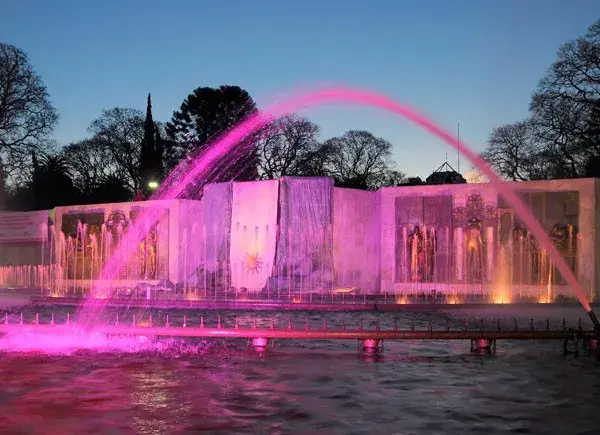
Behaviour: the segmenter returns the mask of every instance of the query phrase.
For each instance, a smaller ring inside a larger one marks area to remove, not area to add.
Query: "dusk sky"
[[[261,106],[298,87],[333,83],[380,91],[417,108],[454,133],[460,121],[462,138],[477,150],[482,150],[493,127],[526,117],[531,92],[554,60],[560,44],[583,35],[589,25],[600,17],[600,0],[501,0],[418,0],[306,0],[294,2],[283,0],[229,0],[211,1],[105,0],[98,2],[75,0],[2,0],[3,13],[0,17],[0,40],[26,50],[34,67],[43,79],[61,118],[54,138],[62,145],[85,137],[88,124],[100,115],[102,110],[118,106],[145,109],[146,94],[152,92],[154,118],[165,122],[195,87],[234,84],[246,89]],[[447,151],[454,166],[457,155],[436,139],[390,115],[374,109],[327,107],[302,113],[322,126],[322,138],[343,134],[347,129],[367,129],[393,143],[395,160],[405,173],[425,177],[442,162]]]

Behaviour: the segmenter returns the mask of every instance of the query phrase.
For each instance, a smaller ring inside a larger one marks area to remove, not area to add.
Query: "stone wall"
[[[490,184],[473,184],[393,187],[374,192],[335,188],[331,179],[286,177],[281,180],[245,183],[223,183],[205,186],[202,201],[174,200],[59,207],[54,210],[54,240],[77,233],[77,220],[83,218],[89,226],[108,224],[119,216],[133,222],[144,208],[161,209],[162,217],[154,229],[156,236],[157,272],[151,281],[165,280],[212,290],[230,288],[233,268],[240,266],[242,260],[253,260],[261,271],[251,283],[245,269],[234,279],[236,286],[259,291],[264,285],[271,294],[359,287],[363,293],[398,292],[424,293],[432,290],[473,294],[538,295],[544,286],[552,289],[552,296],[570,295],[570,290],[536,242],[525,237],[528,229],[522,228],[510,205],[500,197]],[[589,299],[597,299],[600,288],[600,180],[579,179],[513,183],[516,189],[564,255]],[[0,265],[35,265],[61,259],[60,243],[56,243],[54,252],[43,252],[41,243],[0,246]]]
[[[368,293],[377,293],[379,288],[380,250],[379,207],[379,193],[353,189],[333,188],[333,256],[336,288],[360,288],[361,292]]]
[[[535,254],[519,245],[520,220],[490,184],[472,184],[398,187],[381,189],[381,290],[391,292],[428,292],[432,290],[471,293],[493,294],[500,291],[499,284],[506,285],[506,291],[534,297],[541,291],[540,286],[552,287],[552,296],[571,295],[564,279],[557,274],[551,259],[543,256],[543,249],[536,245]],[[600,264],[600,242],[596,236],[596,230],[600,227],[598,201],[600,185],[598,180],[580,179],[576,180],[559,180],[513,183],[513,188],[519,189],[523,199],[563,254],[575,273],[588,298],[594,298],[600,290],[600,278],[597,271]],[[435,235],[420,236],[423,255],[435,264],[435,275],[429,276],[425,270],[411,270],[409,250],[417,227],[422,232],[424,227],[429,234],[432,224],[435,228]],[[435,255],[425,250],[427,236],[435,245]],[[451,224],[447,225],[447,211],[450,206],[452,215]],[[452,265],[451,277],[447,273],[443,263]],[[443,254],[451,249],[452,262]],[[560,238],[567,240],[569,230],[573,234],[568,243]]]
[[[233,188],[230,251],[231,285],[238,289],[246,289],[252,292],[260,291],[265,287],[273,271],[277,241],[277,228],[279,181],[274,180],[234,183]]]
[[[332,226],[333,190],[333,181],[328,178],[285,177],[280,180],[279,209],[279,225],[276,264],[273,277],[269,284],[269,291],[293,293],[307,291],[331,290],[333,286],[333,231]]]
[[[177,233],[172,235],[172,237],[177,237],[178,241],[171,249],[172,267],[177,269],[177,274],[171,274],[170,281],[182,283],[187,289],[191,286],[196,285],[198,268],[203,266],[204,262],[206,246],[205,246],[203,210],[202,201],[188,200],[177,200],[171,208],[171,212],[176,219],[173,225],[177,227]]]
[[[212,288],[216,287],[222,290],[230,288],[230,245],[232,210],[233,183],[219,183],[205,186],[202,199],[203,230],[204,238],[202,249],[205,251],[203,268],[198,275],[199,286],[205,288]]]
[[[0,267],[7,266],[41,265],[42,264],[47,265],[51,263],[51,254],[49,242],[21,242],[19,243],[0,243]]]
[[[158,220],[143,243],[131,249],[131,255],[127,267],[123,267],[116,281],[130,282],[168,280],[176,279],[179,273],[177,258],[179,226],[177,200],[169,201],[152,201],[100,204],[58,207],[54,209],[54,255],[56,264],[65,264],[66,253],[64,239],[78,235],[78,221],[83,221],[87,226],[90,233],[104,227],[105,239],[97,242],[98,249],[108,253],[117,246],[112,239],[118,239],[119,228],[125,228],[137,220],[147,209],[156,211]],[[93,266],[78,258],[78,264],[70,268],[64,267],[65,279],[76,279],[81,287],[90,284],[90,280],[98,278],[101,265]],[[89,260],[89,236],[86,245],[86,255]],[[103,236],[96,234],[97,239]],[[81,267],[84,263],[86,271]]]

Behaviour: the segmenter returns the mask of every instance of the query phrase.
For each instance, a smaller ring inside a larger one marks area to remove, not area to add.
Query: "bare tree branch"
[[[117,107],[112,109],[103,111],[102,115],[91,123],[89,129],[93,136],[92,140],[110,153],[111,159],[121,173],[127,177],[127,183],[134,192],[139,186],[139,166],[140,148],[144,135],[144,117],[142,112],[135,109]]]
[[[41,79],[34,71],[29,62],[27,55],[21,50],[9,44],[0,43],[0,153],[6,172],[10,176],[30,164],[29,156],[32,151],[47,152],[52,148],[52,143],[46,140],[58,121],[58,114],[50,102],[46,88]]]
[[[318,140],[319,127],[306,119],[294,115],[290,115],[279,119],[269,125],[260,133],[257,145],[259,160],[258,171],[261,179],[274,179],[284,176],[291,176],[314,175],[315,170],[313,158],[320,148]]]

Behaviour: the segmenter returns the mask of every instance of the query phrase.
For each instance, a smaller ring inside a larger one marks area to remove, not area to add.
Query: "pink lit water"
[[[515,212],[547,252],[561,274],[565,279],[585,310],[590,311],[590,306],[579,283],[543,228],[509,184],[503,182],[479,156],[463,143],[459,142],[454,136],[435,124],[428,118],[409,107],[398,103],[383,95],[356,89],[336,87],[306,93],[275,105],[259,114],[250,117],[215,142],[191,161],[183,161],[165,181],[153,199],[170,199],[180,197],[190,186],[197,185],[201,186],[210,181],[205,174],[214,174],[220,170],[214,166],[225,156],[230,156],[233,161],[236,157],[236,147],[242,139],[256,132],[274,118],[315,106],[334,103],[362,105],[380,108],[398,115],[418,125],[459,151],[466,157],[487,177],[497,190],[513,208]],[[121,267],[131,254],[132,249],[147,232],[160,216],[158,210],[145,213],[126,233],[121,247],[106,264],[102,273],[102,280],[110,280],[116,277]],[[80,321],[90,324],[98,323],[103,304],[101,300],[91,299],[84,304],[79,314]]]
[[[203,433],[220,434],[280,434],[295,433],[318,434],[542,434],[596,434],[600,399],[600,368],[592,357],[563,357],[560,343],[538,343],[500,342],[497,356],[469,355],[467,342],[386,342],[383,355],[369,358],[357,352],[355,342],[282,342],[262,356],[247,348],[244,341],[210,342],[164,340],[142,343],[134,340],[104,341],[98,337],[97,348],[80,349],[81,343],[56,342],[51,353],[43,342],[29,336],[27,352],[15,350],[8,338],[0,341],[0,434],[64,435],[69,434],[138,434],[171,435]],[[402,328],[415,321],[417,328],[426,328],[429,322],[442,329],[446,323],[445,314],[387,313],[379,316],[381,328],[391,328],[395,316]],[[363,317],[365,328],[375,328],[375,314],[345,313],[327,317],[329,326],[356,324]],[[544,328],[546,311],[520,311],[510,311],[526,326],[530,317],[536,317],[536,326]],[[582,310],[548,308],[557,328],[563,315],[573,323]],[[279,326],[286,326],[290,313],[270,313],[258,322],[268,326],[273,315]],[[199,312],[170,312],[171,322],[181,322],[184,314],[197,323]],[[498,307],[470,314],[485,317],[493,324]],[[311,328],[320,328],[324,319],[314,313],[310,317]],[[255,313],[237,313],[243,325],[253,320]],[[451,327],[461,327],[462,311],[451,318]],[[292,313],[293,322],[304,325],[305,313]],[[216,313],[204,312],[206,323],[216,323]],[[233,314],[222,313],[225,326],[233,325]],[[66,311],[55,311],[58,323],[65,320]],[[153,312],[154,320],[164,321],[165,312]],[[33,308],[24,310],[26,319],[34,315]],[[41,312],[42,321],[49,320],[50,311]],[[512,324],[512,317],[504,318],[505,325]],[[44,352],[35,352],[37,342]],[[107,310],[105,314],[110,317],[116,313]]]
[[[598,425],[600,370],[594,359],[562,357],[560,343],[502,343],[497,357],[470,356],[466,343],[424,342],[400,343],[388,342],[383,357],[367,358],[356,352],[354,343],[321,341],[285,343],[263,356],[248,350],[243,342],[146,341],[138,339],[109,339],[90,333],[57,337],[5,337],[0,340],[0,434],[61,434],[86,433],[153,434],[232,433],[415,433],[465,434],[472,433],[596,433]],[[543,246],[586,310],[590,309],[578,283],[538,222],[508,184],[504,184],[473,152],[422,115],[381,95],[352,89],[338,88],[321,90],[293,98],[243,122],[192,161],[182,164],[164,183],[156,199],[181,197],[191,185],[203,186],[215,163],[225,156],[234,155],[237,143],[275,117],[324,103],[362,104],[382,108],[420,125],[465,155],[488,177]],[[111,314],[99,300],[90,299],[79,313],[81,323],[90,326],[100,321],[110,321]],[[134,246],[160,216],[156,211],[146,214],[126,232],[124,246]],[[402,313],[397,320],[406,327],[414,318],[418,327],[426,327],[429,321],[443,328],[447,319],[441,314]],[[106,265],[103,279],[113,279],[130,253],[123,246]],[[328,321],[331,326],[345,317],[345,324],[357,323],[359,314],[340,314]],[[381,328],[391,328],[394,314],[381,314]],[[323,318],[312,316],[313,327],[321,327]],[[290,314],[280,314],[277,321],[286,323]],[[215,323],[214,314],[206,313],[206,321]],[[364,326],[375,327],[373,314]],[[41,313],[47,322],[50,313]],[[170,320],[178,322],[174,312]],[[232,323],[232,316],[222,321]]]

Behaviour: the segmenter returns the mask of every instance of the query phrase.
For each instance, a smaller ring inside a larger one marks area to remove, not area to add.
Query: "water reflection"
[[[484,431],[488,433],[584,433],[597,430],[596,416],[600,410],[600,368],[592,358],[563,357],[557,343],[501,343],[496,356],[468,354],[468,342],[385,342],[385,351],[374,355],[360,354],[353,342],[280,342],[261,356],[247,347],[243,341],[211,343],[165,340],[154,344],[154,348],[129,353],[85,350],[73,351],[68,355],[4,352],[0,356],[0,433],[54,435],[87,433],[150,434],[237,433],[429,433],[462,434]],[[417,321],[445,323],[446,319],[442,314],[424,316],[415,314]],[[379,316],[382,323],[391,323],[392,314]]]

